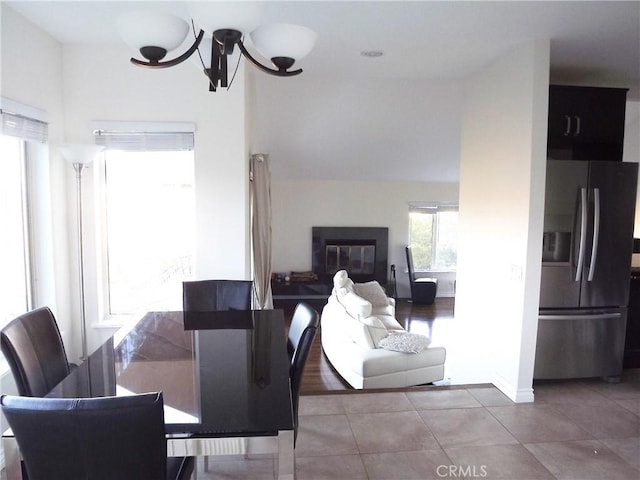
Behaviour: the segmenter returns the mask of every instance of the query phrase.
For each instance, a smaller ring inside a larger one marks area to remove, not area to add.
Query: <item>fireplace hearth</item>
[[[331,283],[333,275],[339,270],[346,270],[353,282],[365,282],[375,280],[384,285],[387,280],[388,254],[388,228],[384,227],[312,227],[312,269],[321,283]]]

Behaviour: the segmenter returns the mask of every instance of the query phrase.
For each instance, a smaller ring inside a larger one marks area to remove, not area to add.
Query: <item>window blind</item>
[[[8,112],[4,110],[0,110],[1,122],[1,133],[4,135],[18,137],[25,140],[37,141],[42,143],[46,143],[48,139],[48,123],[17,114]]]
[[[458,204],[449,203],[429,202],[409,202],[409,213],[429,213],[434,214],[440,212],[455,212],[459,210]]]
[[[92,121],[95,143],[109,149],[129,151],[188,151],[194,149],[194,140],[195,124],[187,122],[150,122],[104,121]]]
[[[193,132],[126,132],[118,131],[94,130],[95,143],[109,149],[131,151],[182,151],[194,149],[194,136]]]

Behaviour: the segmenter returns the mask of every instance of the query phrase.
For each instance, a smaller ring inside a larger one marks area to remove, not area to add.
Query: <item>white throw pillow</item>
[[[355,293],[367,300],[372,304],[373,308],[380,307],[385,307],[389,305],[389,300],[384,290],[377,281],[370,281],[372,282],[361,283],[357,283],[353,286]]]
[[[384,349],[406,353],[419,353],[428,347],[431,342],[430,338],[423,335],[415,334],[407,332],[402,332],[390,331],[389,334],[378,342],[378,347]]]

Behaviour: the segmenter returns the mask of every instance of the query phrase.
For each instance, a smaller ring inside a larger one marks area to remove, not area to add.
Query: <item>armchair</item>
[[[415,272],[412,253],[410,245],[405,247],[409,278],[412,302],[418,304],[433,304],[437,291],[437,278],[417,278]]]

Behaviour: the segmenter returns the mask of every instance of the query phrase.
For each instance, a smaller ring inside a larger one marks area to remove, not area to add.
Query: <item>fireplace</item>
[[[376,227],[312,227],[312,269],[321,283],[331,283],[333,275],[339,270],[346,270],[353,282],[365,282],[375,280],[384,285],[387,281],[388,249],[388,228]]]

